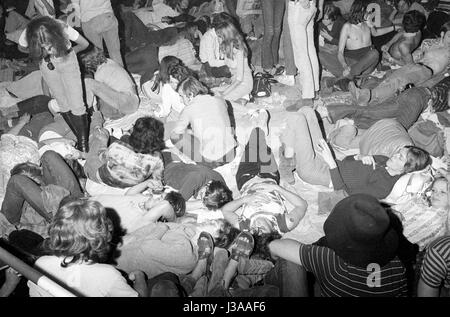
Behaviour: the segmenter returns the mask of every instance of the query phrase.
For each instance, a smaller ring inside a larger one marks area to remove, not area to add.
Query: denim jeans
[[[411,83],[417,86],[431,78],[433,74],[431,70],[427,67],[420,64],[408,64],[394,71],[388,75],[386,77],[376,88],[372,89],[372,93],[371,104],[379,103],[395,95],[398,89],[403,89],[407,84]]]
[[[85,114],[86,110],[83,98],[83,91],[81,79],[81,74],[76,54],[73,50],[66,56],[58,58],[52,57],[50,60],[54,67],[54,70],[49,70],[48,63],[42,60],[39,65],[44,81],[48,86],[51,94],[57,102],[62,112],[66,112],[70,111],[75,115],[80,115]]]
[[[278,54],[280,41],[283,16],[285,9],[285,0],[262,0],[261,2],[263,14],[264,31],[262,53],[262,67],[265,69],[270,69],[279,62],[279,56]]]
[[[238,190],[242,188],[244,184],[255,176],[259,176],[265,178],[273,178],[278,184],[280,180],[280,176],[275,158],[270,148],[267,146],[264,133],[260,128],[252,129],[252,131],[247,144],[236,174],[236,179]]]
[[[308,107],[303,107],[295,114],[288,116],[287,125],[281,137],[281,141],[288,147],[293,148],[295,152],[296,170],[299,177],[303,180],[311,184],[329,186],[331,179],[329,167],[322,158],[316,151],[319,141],[323,136],[314,110]]]
[[[347,63],[350,67],[350,73],[349,78],[352,79],[357,76],[369,74],[375,69],[379,61],[379,52],[372,46],[366,47],[355,50],[344,50],[344,57]]]
[[[308,293],[307,272],[303,267],[299,265],[281,258],[277,260],[277,261],[274,267],[271,271],[269,271],[265,277],[264,281],[266,285],[273,285],[278,287],[280,297],[308,297]]]
[[[42,216],[48,221],[51,221],[52,215],[46,210],[42,195],[41,187],[30,178],[24,175],[15,175],[10,178],[7,186],[5,196],[1,210],[10,223],[15,224],[19,224],[22,214],[22,208],[25,200]],[[41,160],[43,179],[43,185],[57,185],[62,187],[69,191],[71,195],[78,197],[82,197],[82,191],[78,181],[73,172],[61,156],[53,151],[47,151],[42,155]]]
[[[396,118],[399,123],[408,130],[417,120],[427,105],[430,95],[426,89],[422,87],[414,87],[405,91],[401,94],[399,96],[393,97],[381,103],[367,106],[368,107],[361,107],[357,105],[339,105],[327,107],[330,117],[334,122],[342,118],[347,117],[353,118],[357,127],[361,129],[367,129],[379,120],[386,118]]]
[[[125,61],[127,66],[127,70],[131,73],[134,73],[142,75],[147,72],[152,74],[159,69],[158,52],[158,48],[151,44],[145,46],[128,53],[125,56]]]
[[[297,70],[295,62],[293,49],[290,32],[289,28],[288,17],[288,10],[290,0],[286,0],[285,7],[285,11],[283,19],[283,49],[285,68],[286,75],[294,76],[297,74]]]
[[[328,71],[338,78],[342,76],[344,70],[337,57],[338,52],[338,48],[336,45],[327,44],[326,43],[324,47],[320,46],[318,54],[321,66]]]
[[[117,91],[102,82],[92,79],[87,79],[86,77],[85,82],[86,98],[89,108],[92,104],[95,96],[99,97],[99,109],[106,118],[113,119],[117,119],[137,111],[139,104],[139,98],[136,93],[134,95]]]
[[[131,272],[137,270],[141,270],[145,272],[149,278],[165,272],[172,272],[176,274],[187,274],[193,270],[198,260],[197,247],[193,244],[191,240],[195,235],[195,230],[191,227],[194,225],[171,223],[151,223],[142,228],[127,234],[124,238],[123,244],[118,248],[119,256],[116,260],[119,268],[127,272]]]
[[[123,66],[123,62],[120,50],[120,44],[118,28],[118,21],[113,12],[109,12],[97,16],[86,22],[82,23],[82,29],[84,33],[88,40],[92,42],[97,48],[103,49],[103,41],[104,39],[110,58],[112,59],[122,66]]]
[[[53,123],[54,121],[53,115],[49,112],[44,112],[33,115],[30,121],[20,130],[19,135],[28,137],[38,143],[39,141],[39,136],[42,129],[46,126]]]
[[[303,3],[308,1],[296,2],[290,1],[288,5],[288,21],[293,49],[295,63],[300,72],[300,81],[302,93],[302,98],[307,99],[315,98],[315,91],[319,91],[320,80],[319,82],[320,73],[318,59],[314,41],[314,19],[317,9],[314,1],[309,1],[309,7],[305,9]]]
[[[146,27],[144,23],[131,11],[121,13],[122,20],[124,24],[125,40],[126,46],[132,51],[136,49],[144,46],[148,44],[151,44],[157,47],[171,43],[178,35],[178,29],[175,27],[169,27],[162,29],[153,31]]]

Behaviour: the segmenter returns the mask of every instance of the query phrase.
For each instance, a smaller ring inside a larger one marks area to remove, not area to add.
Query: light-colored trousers
[[[120,65],[123,66],[123,62],[120,50],[120,44],[118,28],[118,21],[113,12],[98,15],[87,22],[83,22],[81,26],[84,34],[88,40],[92,42],[97,48],[103,49],[103,41],[104,39],[110,58],[112,59]]]
[[[307,99],[314,98],[315,92],[319,90],[319,78],[320,74],[319,69],[319,64],[316,49],[314,43],[314,19],[317,9],[314,1],[309,1],[309,8],[304,7],[308,1],[301,1],[297,3],[289,0],[288,9],[288,22],[293,50],[295,63],[299,72],[300,80],[302,91],[302,98]]]
[[[296,170],[299,177],[304,181],[311,184],[318,185],[329,186],[331,179],[329,167],[320,155],[316,151],[319,141],[323,136],[315,113],[313,109],[309,107],[302,107],[298,112],[293,114],[288,117],[286,129],[281,137],[281,141],[288,147],[293,148],[295,152]]]

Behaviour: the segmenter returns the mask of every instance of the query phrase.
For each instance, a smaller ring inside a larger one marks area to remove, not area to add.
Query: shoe
[[[209,233],[202,231],[204,232],[201,232],[199,237],[197,241],[198,251],[198,260],[206,259],[207,260],[206,265],[206,269],[205,269],[208,280],[210,279],[211,275],[211,270],[210,270],[214,257],[214,242],[212,237]]]
[[[237,236],[230,247],[231,249],[231,259],[232,259],[238,262],[240,258],[248,259],[254,248],[254,239],[252,235],[248,232],[243,231]]]
[[[89,121],[87,113],[78,116],[73,114],[69,111],[70,112],[61,112],[62,116],[70,128],[77,138],[77,149],[82,152],[88,153],[89,149]]]
[[[284,74],[285,68],[285,67],[281,65],[277,67],[276,68],[274,74],[274,76],[280,76]]]
[[[293,75],[281,75],[279,76],[275,76],[275,79],[280,83],[284,85],[291,86],[295,86],[295,76]]]

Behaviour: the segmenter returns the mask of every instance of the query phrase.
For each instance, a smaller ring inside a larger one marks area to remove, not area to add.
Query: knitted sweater
[[[386,170],[387,157],[378,155],[374,157],[376,163],[376,167],[374,170],[372,165],[364,165],[361,161],[355,160],[353,156],[349,156],[341,161],[337,161],[337,168],[332,169],[330,170],[332,182],[335,190],[343,189],[350,195],[358,193],[364,193],[369,194],[379,199],[382,199],[388,196],[396,182],[400,177],[402,175],[391,176]]]

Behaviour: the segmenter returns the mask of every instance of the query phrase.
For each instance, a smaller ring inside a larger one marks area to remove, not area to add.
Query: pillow
[[[361,155],[383,155],[390,158],[396,151],[405,146],[414,144],[404,127],[395,119],[383,119],[378,121],[370,127],[362,137],[359,146]]]

